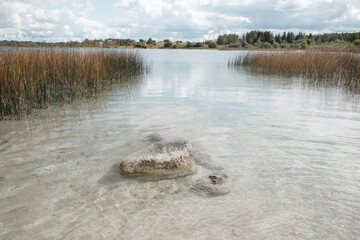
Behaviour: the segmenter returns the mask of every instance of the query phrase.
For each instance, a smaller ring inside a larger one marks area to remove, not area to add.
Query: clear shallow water
[[[228,68],[227,61],[236,52],[183,50],[145,50],[144,54],[152,63],[152,72],[141,78],[132,86],[118,86],[92,101],[78,101],[70,105],[42,110],[20,121],[0,121],[0,239],[357,239],[360,235],[360,102],[335,89],[314,89],[290,80],[273,77],[252,76],[244,71]],[[212,171],[199,165],[197,174],[181,178],[150,182],[122,178],[116,167],[125,156],[149,144],[147,137],[153,133],[168,136],[184,136],[212,156],[212,163],[222,166],[229,177],[230,194],[214,197],[200,195],[190,189],[193,182]]]

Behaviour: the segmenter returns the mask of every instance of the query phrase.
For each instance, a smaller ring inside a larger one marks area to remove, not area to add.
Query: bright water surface
[[[276,77],[253,76],[243,70],[228,68],[227,61],[237,52],[182,50],[146,50],[142,53],[152,64],[152,71],[131,86],[116,86],[112,91],[104,93],[97,99],[88,101],[80,100],[72,104],[38,111],[22,120],[0,121],[0,239],[357,239],[360,235],[360,101],[335,89],[317,89]],[[213,197],[199,194],[190,189],[193,182],[212,171],[199,165],[197,174],[181,178],[158,181],[142,181],[120,177],[117,166],[124,157],[148,145],[147,137],[154,132],[166,137],[183,135],[212,157],[212,162],[223,167],[229,178],[230,194]]]

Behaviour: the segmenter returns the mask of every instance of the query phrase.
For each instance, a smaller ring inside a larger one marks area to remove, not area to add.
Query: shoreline
[[[140,48],[132,46],[105,47],[87,47],[83,46],[79,47],[59,46],[0,46],[0,49],[6,49],[4,48],[13,49],[25,48],[30,49],[34,48],[63,49],[122,49],[145,50],[149,49],[154,50],[195,50],[228,51],[271,51],[278,52],[276,51],[282,52],[287,51],[285,52],[304,51],[326,51],[347,52],[351,52],[360,53],[360,47],[329,47],[323,46],[304,48],[306,49],[284,48],[233,48],[225,47],[217,48],[195,47],[188,48],[186,47],[175,48],[157,47]]]

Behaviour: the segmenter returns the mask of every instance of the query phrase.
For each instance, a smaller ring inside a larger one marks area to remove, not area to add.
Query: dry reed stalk
[[[0,120],[6,116],[19,116],[24,113],[28,113],[34,108],[41,108],[46,107],[49,103],[62,102],[71,102],[75,97],[84,96],[91,96],[126,76],[140,74],[145,68],[143,59],[138,53],[96,50],[50,49],[10,49],[0,52]]]
[[[354,93],[360,93],[360,56],[349,52],[332,52],[310,51],[303,51],[299,52],[273,52],[249,53],[244,56],[238,56],[230,62],[230,65],[235,66],[240,66],[249,67],[251,72],[261,74],[272,74],[290,77],[296,77],[298,76],[304,78],[309,82],[317,85],[330,86],[337,86],[342,87]]]

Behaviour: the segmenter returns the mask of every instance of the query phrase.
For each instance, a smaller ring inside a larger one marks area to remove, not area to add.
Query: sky
[[[88,1],[74,0],[0,0],[0,40],[39,41],[53,42],[74,40],[81,41],[85,39],[128,38],[138,40],[152,38],[158,41],[163,39],[193,41],[215,40],[219,34],[235,33],[240,35],[252,30],[270,31],[276,34],[286,31],[310,33],[343,32],[360,32],[360,0],[221,0],[94,0]]]

